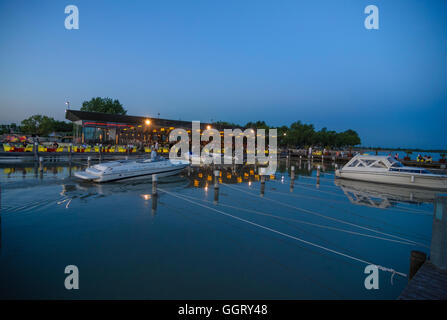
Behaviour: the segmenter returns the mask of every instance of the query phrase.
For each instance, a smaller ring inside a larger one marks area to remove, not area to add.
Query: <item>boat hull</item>
[[[340,178],[346,179],[363,181],[387,184],[399,185],[433,189],[442,190],[447,190],[447,178],[443,177],[437,177],[433,175],[406,174],[398,173],[386,172],[382,173],[378,172],[374,172],[358,171],[354,172],[345,170],[336,170],[336,176]]]
[[[89,173],[85,172],[78,172],[74,173],[75,176],[83,180],[97,182],[99,183],[115,181],[127,179],[152,179],[152,177],[155,173],[158,177],[165,177],[175,175],[179,173],[185,169],[188,165],[181,165],[171,169],[161,171],[152,169],[146,170],[142,170],[137,172],[125,173],[121,173],[101,175],[96,175]]]

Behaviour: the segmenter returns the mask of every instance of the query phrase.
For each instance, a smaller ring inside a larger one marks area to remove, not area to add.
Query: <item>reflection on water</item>
[[[1,200],[0,229],[0,298],[72,298],[74,294],[62,289],[64,265],[78,264],[83,281],[77,297],[84,298],[267,298],[325,298],[396,299],[408,280],[397,275],[391,285],[389,272],[381,272],[380,290],[372,292],[364,288],[364,265],[357,261],[370,261],[406,274],[410,251],[415,249],[427,252],[430,246],[434,192],[334,179],[332,164],[303,161],[280,161],[276,175],[262,176],[258,165],[189,168],[179,175],[159,179],[155,194],[150,180],[126,180],[102,184],[88,183],[75,179],[71,174],[84,166],[68,167],[55,164],[42,167],[26,164],[0,168]]]
[[[342,179],[335,180],[335,184],[341,188],[351,203],[359,205],[369,206],[379,208],[387,208],[392,206],[399,202],[414,203],[412,204],[431,203],[434,201],[437,192],[432,190],[426,189],[405,187],[390,185],[365,182]]]

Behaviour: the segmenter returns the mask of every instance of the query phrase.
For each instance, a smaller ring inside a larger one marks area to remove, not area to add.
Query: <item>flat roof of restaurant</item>
[[[83,121],[98,121],[114,123],[135,125],[139,125],[144,124],[146,120],[150,120],[152,125],[160,127],[191,128],[192,121],[175,120],[148,117],[125,115],[114,114],[95,112],[91,112],[76,110],[67,109],[65,115],[66,119],[74,122],[82,120]],[[214,129],[222,130],[226,128],[224,128],[218,125],[214,125],[210,123],[201,123],[201,128],[205,129],[207,125],[211,125]],[[225,127],[229,129],[231,128]]]

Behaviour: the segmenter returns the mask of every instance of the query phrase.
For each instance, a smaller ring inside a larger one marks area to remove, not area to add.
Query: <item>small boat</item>
[[[156,158],[150,159],[124,160],[112,161],[95,165],[88,168],[84,171],[73,173],[76,177],[84,180],[96,182],[106,182],[134,178],[152,178],[153,173],[160,177],[164,177],[174,175],[179,173],[184,169],[189,166],[189,162],[182,160],[170,160],[157,156]]]
[[[440,190],[447,190],[447,175],[439,174],[435,174],[423,168],[411,167],[406,167],[392,157],[386,156],[360,155],[356,155],[345,165],[340,169],[335,172],[336,177],[364,181],[379,183],[391,184],[435,189]]]

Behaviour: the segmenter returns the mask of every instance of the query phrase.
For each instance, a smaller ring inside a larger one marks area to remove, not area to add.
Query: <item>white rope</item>
[[[366,227],[362,226],[352,223],[339,219],[331,217],[309,210],[301,208],[266,197],[261,197],[263,199],[277,203],[281,205],[285,206],[307,213],[331,220],[341,223],[349,225],[380,234],[398,239],[418,245],[418,243],[414,241],[405,238],[390,234]],[[222,185],[230,188],[250,195],[254,197],[258,198],[258,196],[250,192],[248,192],[239,188],[236,188],[227,184],[222,183]]]
[[[386,268],[379,265],[374,264],[362,259],[354,257],[350,255],[328,248],[302,239],[273,229],[253,222],[230,214],[220,210],[201,204],[174,193],[164,190],[159,188],[158,190],[166,193],[170,195],[191,203],[208,209],[217,212],[221,214],[232,218],[252,225],[272,232],[295,240],[306,244],[347,258],[369,265],[375,265],[378,269],[405,277],[408,276],[404,273],[398,272],[391,268]]]
[[[282,220],[295,222],[322,228],[332,230],[338,231],[351,234],[377,239],[392,242],[404,244],[414,246],[414,244],[410,242],[403,241],[386,238],[352,231],[324,225],[318,224],[313,223],[302,220],[290,218],[282,217],[275,215],[255,210],[233,206],[226,204],[219,203],[219,206],[222,206],[242,211],[253,213],[260,215],[267,216]],[[212,201],[200,199],[186,195],[182,195],[182,196],[190,199],[209,203],[213,203]],[[429,246],[423,244],[419,244],[420,246],[429,248]]]

